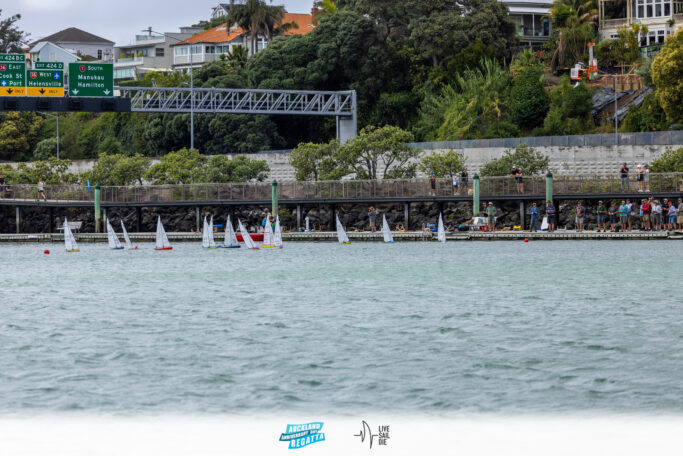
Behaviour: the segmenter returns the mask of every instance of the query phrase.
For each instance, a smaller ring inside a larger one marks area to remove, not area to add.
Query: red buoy
[[[527,239],[526,237],[524,240],[525,243],[528,243],[529,241],[528,237]]]
[[[50,251],[48,250],[44,250],[44,252],[43,253],[47,255],[51,254],[50,253]]]

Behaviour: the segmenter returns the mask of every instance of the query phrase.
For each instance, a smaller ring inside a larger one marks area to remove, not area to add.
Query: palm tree
[[[595,4],[595,0],[556,0],[551,8],[548,16],[552,21],[554,32],[549,43],[552,49],[551,64],[551,69],[570,66],[577,62],[585,52],[587,43],[594,40],[598,21],[598,11]]]
[[[240,67],[244,66],[248,58],[248,49],[244,46],[233,46],[232,49],[227,52],[226,56],[227,60],[233,68]]]
[[[263,0],[247,0],[243,3],[236,3],[236,0],[231,0],[231,7],[226,21],[228,25],[236,23],[241,28],[249,33],[250,49],[250,54],[253,55],[257,52],[257,48],[256,44],[259,33],[264,34],[267,40],[272,39],[272,34],[269,33],[269,24],[273,24],[272,27],[281,23],[285,13],[284,6],[277,6],[269,5]]]

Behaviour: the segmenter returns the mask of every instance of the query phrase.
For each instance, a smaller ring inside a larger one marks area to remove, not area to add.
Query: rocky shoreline
[[[471,218],[472,204],[468,202],[453,203],[410,203],[410,221],[406,227],[403,204],[376,204],[379,226],[382,214],[386,214],[388,222],[393,230],[402,225],[409,230],[421,229],[424,225],[436,223],[441,207],[443,211],[444,224],[448,227],[456,227],[467,222]],[[196,208],[182,207],[142,208],[140,232],[155,232],[157,216],[161,217],[168,232],[188,232],[196,229]],[[269,207],[256,206],[226,207],[202,206],[200,216],[214,216],[216,224],[222,224],[229,213],[240,219],[251,229],[256,230]],[[340,219],[348,231],[369,229],[368,211],[370,204],[346,204],[336,206]],[[71,221],[83,221],[81,232],[95,232],[94,210],[90,208],[53,208],[53,228],[55,232],[64,217]],[[44,207],[23,207],[22,212],[21,233],[49,233],[49,209]],[[308,216],[311,228],[324,230],[335,229],[329,223],[334,220],[331,205],[308,205],[302,207],[301,225]],[[496,204],[498,211],[498,227],[521,225],[519,202],[500,202]],[[122,219],[131,232],[137,231],[137,221],[136,208],[107,208],[107,215],[116,223]],[[563,201],[558,204],[558,226],[574,229],[574,213],[577,201]],[[0,211],[0,233],[16,233],[15,207],[1,206]],[[279,212],[283,227],[287,230],[297,229],[296,206],[280,205]],[[595,229],[597,218],[595,206],[584,202],[587,208],[585,229]],[[528,203],[525,207],[527,226],[529,221]],[[639,222],[635,219],[633,229],[639,228]]]

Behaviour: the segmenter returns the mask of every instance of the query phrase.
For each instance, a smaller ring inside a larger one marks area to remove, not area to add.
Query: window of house
[[[216,48],[215,46],[206,46],[205,49],[206,54],[215,54]]]
[[[192,54],[202,54],[202,46],[200,45],[194,45],[196,46],[192,46]]]
[[[188,55],[188,47],[176,47],[175,50],[175,55],[177,56],[181,56]]]
[[[671,5],[669,2],[665,2],[664,5],[664,16],[670,16],[671,14]]]
[[[658,30],[657,33],[657,43],[661,43],[660,44],[664,43],[665,37],[665,31],[663,30]]]
[[[97,54],[97,59],[100,60],[102,59],[103,51],[100,49],[98,49]]]
[[[164,48],[155,48],[155,56],[158,57],[164,57],[165,52]]]

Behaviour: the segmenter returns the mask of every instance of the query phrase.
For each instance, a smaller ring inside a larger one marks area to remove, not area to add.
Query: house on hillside
[[[666,36],[673,34],[679,29],[683,27],[683,0],[599,0],[599,31],[602,39],[617,38],[617,29],[621,27],[636,24],[647,27],[647,33],[639,33],[640,44],[641,48],[649,48],[654,51],[663,44]]]
[[[243,46],[249,49],[249,34],[235,25],[229,28],[224,24],[199,33],[179,43],[172,45],[173,51],[173,70],[188,71],[191,65],[195,69],[200,67],[205,63],[218,60],[221,54],[225,54],[231,51],[235,46]],[[312,14],[286,13],[283,19],[283,23],[295,23],[296,27],[288,29],[283,35],[305,35],[314,29]],[[259,34],[257,44],[257,53],[267,46],[266,36]]]
[[[229,12],[231,5],[230,3],[219,3],[217,6],[212,8],[211,19],[217,19],[223,16],[227,16]],[[236,0],[234,4],[244,4],[246,0]]]
[[[552,0],[500,0],[508,6],[510,19],[517,27],[517,34],[520,45],[524,47],[530,47],[536,49],[540,49],[544,43],[548,41],[551,31],[551,25],[550,20],[547,16],[552,5]]]
[[[112,61],[114,56],[114,42],[74,27],[71,27],[35,41],[31,43],[29,53],[41,42],[49,42],[57,45],[72,52],[80,57],[84,60],[94,60],[106,62]]]
[[[136,35],[134,43],[127,45],[114,47],[114,78],[116,82],[128,80],[139,79],[151,72],[173,72],[173,52],[172,45],[185,40],[201,30],[196,28],[182,27],[179,32],[166,32],[162,34],[152,32]]]

